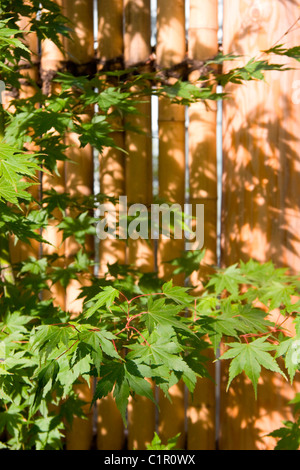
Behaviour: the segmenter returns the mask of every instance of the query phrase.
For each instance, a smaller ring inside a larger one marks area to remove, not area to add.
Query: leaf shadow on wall
[[[271,260],[276,267],[287,267],[292,274],[299,272],[300,234],[300,195],[299,190],[300,178],[299,143],[297,127],[297,110],[288,94],[283,93],[279,80],[274,80],[274,95],[268,86],[257,84],[247,85],[247,91],[229,87],[234,93],[234,98],[227,101],[224,106],[225,114],[224,126],[222,236],[222,266],[228,266],[241,260],[245,262],[252,258],[262,263]],[[226,384],[228,373],[227,364],[222,364],[221,385],[220,448],[240,450],[273,449],[276,443],[274,438],[266,437],[267,434],[281,426],[283,420],[292,419],[292,411],[288,403],[299,389],[299,380],[297,376],[293,386],[287,383],[278,375],[264,370],[258,386],[257,401],[255,399],[251,383],[242,376],[236,377],[227,393]]]

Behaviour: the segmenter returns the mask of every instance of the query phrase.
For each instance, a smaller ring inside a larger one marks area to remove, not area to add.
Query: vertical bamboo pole
[[[223,159],[224,163],[222,233],[222,263],[228,265],[251,257],[263,262],[272,259],[276,265],[286,265],[294,272],[299,271],[300,264],[299,249],[299,201],[297,195],[300,182],[299,153],[299,102],[293,93],[300,77],[299,69],[283,73],[267,72],[265,82],[252,82],[242,87],[229,86],[224,90],[232,94],[232,98],[224,103]],[[264,372],[258,385],[258,398],[255,402],[251,384],[242,377],[236,379],[227,394],[225,390],[227,375],[223,374],[223,388],[221,398],[221,429],[220,448],[240,450],[255,449],[266,450],[274,448],[275,440],[266,435],[280,426],[282,421],[290,418],[290,409],[286,405],[299,385],[290,386],[272,373]],[[236,0],[226,0],[224,14],[224,53],[233,52],[249,58],[281,41],[288,47],[299,45],[299,28],[295,28],[286,35],[287,30],[294,24],[299,16],[299,2],[282,2],[278,0],[272,2],[240,2]],[[228,64],[225,69],[242,64],[246,58],[232,64]],[[288,64],[287,57],[282,62]]]
[[[88,66],[94,59],[93,13],[93,5],[92,1],[80,0],[75,4],[68,0],[64,0],[63,14],[71,21],[71,27],[73,30],[71,34],[71,39],[65,39],[65,43],[66,59],[78,66],[84,65]],[[72,196],[88,196],[92,194],[93,190],[93,150],[90,145],[80,149],[80,142],[76,133],[68,133],[65,137],[65,143],[67,148],[66,154],[69,159],[65,164],[66,191]],[[82,280],[78,281],[72,281],[66,290],[66,295],[67,307],[69,311],[75,314],[80,312],[82,308],[82,302],[77,300]],[[78,244],[72,236],[66,240],[65,256],[71,261],[80,248]],[[87,109],[85,114],[80,116],[83,122],[90,119],[92,114],[93,109]],[[88,239],[86,248],[93,253],[93,244],[92,240]],[[67,214],[76,217],[76,212]]]
[[[152,200],[152,151],[151,128],[151,103],[147,97],[141,97],[142,103],[137,106],[140,115],[126,118],[126,122],[139,128],[145,134],[140,134],[127,130],[125,137],[125,148],[128,153],[126,161],[126,192],[129,204],[140,203],[150,207]],[[138,64],[145,63],[149,57],[151,52],[150,38],[151,34],[150,0],[125,0],[125,26],[124,49],[125,68]],[[150,443],[154,435],[155,427],[155,405],[145,397],[138,396],[130,400],[128,407],[128,449],[146,449],[146,444]],[[135,240],[130,239],[128,249],[128,262],[143,271],[154,271],[154,253],[152,245],[141,239]],[[145,65],[142,69],[146,69]]]
[[[66,190],[71,197],[78,196],[91,196],[93,188],[93,150],[90,145],[80,149],[80,143],[77,134],[70,133],[65,136],[65,142],[68,147],[66,154],[70,160],[65,163],[66,186]],[[66,290],[66,302],[68,311],[75,315],[82,311],[82,301],[78,297],[82,285],[86,284],[86,276],[82,275],[76,280],[71,280]],[[67,259],[67,263],[73,262],[75,254],[80,250],[80,246],[74,237],[69,237],[65,242],[65,255]],[[87,237],[85,248],[90,255],[93,256],[94,248],[93,237]],[[76,217],[78,215],[76,211],[68,211],[68,216]],[[90,114],[81,115],[81,119],[85,121],[90,119]]]
[[[98,48],[99,70],[105,67],[109,62],[116,62],[116,59],[120,60],[123,54],[123,0],[98,0]],[[117,408],[114,400],[112,394],[98,401],[97,444],[98,450],[121,450],[124,446],[125,439],[124,428],[120,412]],[[100,192],[117,198],[121,196],[125,195],[125,160],[124,153],[115,149],[107,148],[103,152],[99,157],[100,161]],[[99,261],[100,265],[100,273],[104,274],[107,270],[107,263],[112,264],[116,262],[124,264],[126,260],[126,251],[124,241],[112,240],[108,239],[100,241]],[[122,123],[115,122],[116,132],[111,135],[119,147],[124,149],[124,136],[122,131],[118,131]]]
[[[38,41],[36,33],[26,33],[24,39],[25,43],[31,54],[31,64],[24,60],[20,61],[20,72],[23,77],[21,80],[21,86],[19,94],[20,99],[26,99],[32,97],[36,92],[36,88],[28,81],[31,80],[37,83],[39,74],[38,65],[39,58],[38,53]],[[11,262],[14,263],[22,261],[31,256],[38,258],[39,254],[39,243],[35,240],[31,240],[30,245],[19,241],[14,245],[14,238],[10,237],[10,246]],[[34,185],[28,189],[36,200],[39,200],[39,193],[40,189],[39,185]],[[28,18],[25,17],[20,19],[19,25],[20,29],[26,31],[28,24]],[[32,144],[26,145],[26,146],[29,151],[35,151],[36,149]]]
[[[76,66],[87,65],[94,59],[93,12],[93,2],[89,0],[78,0],[75,4],[70,0],[64,0],[62,12],[71,22],[71,39],[64,39],[64,47],[66,54],[66,59]],[[65,163],[65,187],[70,196],[89,196],[93,190],[93,148],[89,145],[81,149],[77,134],[68,132],[65,136],[65,143],[67,147],[67,155],[70,160]],[[67,432],[66,443],[68,450],[90,450],[93,434],[93,413],[90,407],[92,396],[92,386],[85,382],[75,387],[77,393],[87,404],[84,408],[86,419],[74,418],[71,432]],[[82,309],[82,302],[77,299],[82,285],[86,283],[85,277],[70,282],[66,289],[66,309],[74,315],[78,314]],[[65,241],[65,253],[67,264],[72,262],[80,247],[75,238],[71,237]],[[93,254],[93,241],[89,238],[86,242],[86,249]],[[87,110],[85,115],[81,116],[81,120],[89,120],[93,110]],[[69,212],[68,216],[77,217],[77,212]]]
[[[122,0],[98,0],[98,44],[99,69],[100,71],[107,63],[123,56],[123,4]],[[124,153],[115,149],[106,148],[99,157],[100,161],[100,191],[110,196],[117,197],[125,195],[125,158]],[[122,241],[106,240],[100,241],[100,272],[104,273],[107,269],[107,263],[111,264],[117,261],[121,264],[125,262],[125,245]],[[124,149],[124,137],[123,132],[117,129],[122,128],[122,122],[115,122],[116,132],[111,135],[119,147]]]
[[[189,120],[188,137],[189,159],[189,203],[192,204],[193,215],[196,215],[196,204],[204,204],[204,246],[206,250],[204,263],[208,265],[217,265],[216,249],[217,229],[217,195],[216,126],[217,108],[216,103],[209,103],[209,110],[202,101],[189,106]],[[189,393],[187,444],[188,449],[210,450],[215,448],[215,386],[212,380],[203,378],[198,381],[192,397]],[[203,0],[199,2],[195,0],[190,0],[188,55],[190,59],[201,61],[207,60],[218,53],[218,0]],[[201,279],[198,273],[192,275],[190,281],[197,292],[201,287],[201,280],[206,273],[204,265],[201,270]],[[190,77],[191,81],[198,80],[200,73]],[[211,376],[214,377],[214,366],[212,365],[209,370]]]
[[[43,92],[47,94],[59,92],[60,86],[51,82],[52,79],[61,67],[65,57],[61,50],[49,39],[45,39],[41,44],[41,57],[40,72],[43,83]],[[43,237],[52,244],[51,245],[43,244],[42,248],[44,254],[58,253],[60,255],[64,255],[64,244],[62,239],[62,235],[57,229],[54,223],[49,222],[48,227],[43,232]],[[42,190],[45,191],[54,188],[57,192],[62,193],[65,191],[64,166],[64,162],[57,162],[57,168],[58,174],[46,175],[48,174],[43,174],[42,179]],[[51,294],[47,292],[43,293],[44,297],[51,295],[53,299],[54,304],[59,305],[63,310],[65,307],[65,289],[59,284],[57,284],[51,288]],[[59,214],[56,210],[53,215],[57,218],[59,218]],[[57,0],[58,5],[62,7],[62,0]]]
[[[159,167],[158,171],[159,185],[159,196],[173,203],[180,204],[183,211],[185,199],[185,107],[171,103],[165,98],[159,101]],[[183,0],[175,0],[171,3],[167,0],[157,0],[157,65],[163,68],[170,67],[182,61],[185,57],[186,50],[185,39],[185,6]],[[159,433],[164,441],[180,432],[181,436],[178,442],[178,447],[183,448],[185,439],[185,413],[184,386],[180,382],[169,391],[172,398],[172,404],[160,392],[159,401],[160,405],[159,424]],[[161,277],[168,279],[172,277],[172,271],[162,263],[180,255],[184,248],[184,240],[171,240],[162,238],[159,242],[158,253],[158,269]],[[173,277],[174,282],[181,283],[183,279]]]

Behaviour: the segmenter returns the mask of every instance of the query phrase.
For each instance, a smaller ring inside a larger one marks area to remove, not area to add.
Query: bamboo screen
[[[130,126],[140,126],[145,133],[140,135],[130,131],[120,132],[116,121],[114,139],[128,154],[107,148],[100,156],[90,147],[80,148],[73,134],[62,136],[69,156],[77,165],[70,162],[59,165],[60,176],[43,178],[43,187],[85,195],[91,194],[96,186],[104,193],[115,197],[127,195],[129,203],[151,204],[154,192],[174,203],[204,204],[206,256],[203,263],[228,265],[251,256],[262,262],[271,259],[278,265],[288,265],[293,272],[300,269],[299,230],[299,137],[300,115],[292,97],[293,84],[300,79],[299,71],[294,70],[284,74],[268,73],[266,83],[252,83],[241,87],[231,86],[226,89],[233,96],[223,104],[223,125],[222,154],[218,153],[220,133],[217,123],[218,110],[216,105],[207,109],[201,101],[186,109],[162,99],[158,101],[145,99],[140,104],[140,115],[125,119]],[[66,61],[77,70],[86,73],[96,62],[98,71],[139,65],[145,72],[154,64],[159,69],[175,67],[188,59],[196,63],[211,58],[222,48],[224,53],[236,53],[248,58],[261,50],[269,48],[290,29],[287,39],[289,48],[300,43],[300,30],[294,27],[299,14],[300,0],[226,0],[222,1],[212,0],[57,0],[73,25],[73,41],[65,41],[67,58],[48,40],[41,45],[40,70],[36,61],[32,69],[24,68],[33,77],[41,76],[44,93],[53,92],[60,86],[51,82],[57,70],[63,69]],[[259,384],[258,401],[254,400],[251,386],[242,378],[238,379],[229,392],[225,392],[226,371],[212,368],[211,372],[217,383],[200,379],[192,398],[181,383],[171,390],[172,404],[159,394],[160,414],[143,396],[131,401],[128,407],[128,430],[124,429],[120,414],[111,395],[102,399],[91,412],[87,406],[87,420],[75,419],[73,431],[66,436],[67,449],[144,449],[156,430],[164,440],[180,432],[179,447],[189,449],[271,449],[275,442],[265,436],[284,419],[289,418],[287,403],[299,385],[292,387],[284,384],[280,378],[265,373]],[[173,273],[163,262],[177,256],[184,248],[182,240],[162,240],[152,247],[139,240],[132,240],[127,247],[120,241],[106,240],[96,245],[100,277],[105,271],[108,262],[132,263],[144,272],[157,270],[162,278],[169,279]],[[54,285],[55,298],[58,304],[76,314],[82,306],[76,299],[82,279],[70,284],[66,292]],[[63,243],[55,227],[49,227],[44,236],[71,261],[78,248],[74,240]],[[79,385],[78,392],[82,398],[89,401],[93,389]],[[222,217],[221,246],[218,242],[220,218],[220,187],[222,183]],[[218,36],[221,14],[224,6],[223,44]],[[33,53],[38,51],[36,38],[30,36],[27,41]],[[19,244],[18,251],[14,250],[14,258],[21,259],[25,254]],[[24,80],[23,93],[28,96],[34,92]],[[83,119],[90,120],[94,109],[87,109]],[[218,171],[221,156],[223,160],[222,182]],[[188,76],[191,83],[198,78],[197,71]],[[94,249],[95,240],[89,239],[87,248]],[[175,275],[175,283],[182,284],[185,280]],[[33,246],[32,250],[38,255],[42,247]],[[202,284],[200,278],[192,281]]]

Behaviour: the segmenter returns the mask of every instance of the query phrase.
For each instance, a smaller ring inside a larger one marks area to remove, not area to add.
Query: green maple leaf
[[[116,336],[111,333],[110,332],[105,330],[100,330],[102,331],[96,331],[95,334],[99,340],[101,348],[102,348],[103,352],[109,356],[117,359],[121,359],[120,355],[116,351],[112,342],[112,340],[116,339]]]
[[[215,292],[218,295],[222,293],[225,290],[237,297],[239,293],[239,286],[245,282],[245,278],[242,276],[240,268],[237,267],[237,263],[231,266],[214,274],[208,282],[207,287],[214,286]]]
[[[169,438],[167,444],[162,444],[162,442],[160,438],[156,432],[154,433],[154,437],[151,442],[151,443],[147,445],[146,449],[149,450],[169,450],[176,449],[177,442],[181,434],[182,433],[178,433],[175,437]]]
[[[130,95],[129,93],[123,93],[118,89],[111,87],[108,88],[104,90],[98,95],[97,100],[99,107],[104,111],[108,111],[110,107],[114,106],[118,106],[121,102],[123,100],[126,102]]]
[[[294,321],[296,333],[295,337],[284,337],[282,341],[281,340],[276,349],[276,357],[284,357],[285,365],[290,378],[292,384],[296,373],[299,369],[300,365],[300,317],[296,317]]]
[[[101,368],[101,377],[98,381],[95,390],[92,402],[92,404],[98,399],[100,399],[108,395],[112,391],[114,386],[117,381],[120,386],[124,376],[124,368],[122,363],[118,362],[113,362],[110,364],[104,364]]]
[[[28,159],[28,155],[15,149],[7,144],[1,143],[0,146],[0,174],[4,176],[6,180],[7,180],[13,184],[19,179],[17,175],[25,175],[31,177],[35,177],[35,171],[39,171],[40,167],[35,163]]]
[[[119,294],[119,293],[116,289],[111,286],[107,286],[103,288],[101,292],[94,296],[89,302],[96,302],[84,312],[84,316],[86,319],[92,316],[98,310],[105,305],[107,309],[108,308],[112,305],[115,299]]]
[[[137,365],[130,361],[126,361],[123,370],[121,374],[116,381],[114,390],[113,395],[115,399],[118,408],[120,412],[125,426],[127,427],[126,416],[126,412],[128,403],[128,399],[131,394],[135,395],[144,396],[156,404],[151,385],[143,376],[139,370]]]
[[[278,345],[276,353],[276,357],[284,356],[285,366],[289,375],[291,383],[293,383],[294,377],[299,367],[300,360],[300,356],[299,352],[300,348],[300,339],[296,340],[295,338],[287,338]]]
[[[196,250],[192,251],[183,252],[180,257],[174,259],[168,262],[170,264],[177,267],[173,272],[174,276],[178,274],[183,273],[187,276],[200,269],[200,264],[205,255],[205,251]]]
[[[14,313],[9,313],[5,315],[3,322],[0,323],[0,328],[10,333],[17,332],[24,332],[24,333],[28,330],[23,326],[27,324],[31,321],[32,321],[32,317],[25,315],[20,312],[15,311]]]
[[[28,188],[31,184],[23,183],[21,186],[21,182],[17,182],[13,185],[2,176],[1,178],[0,176],[0,197],[1,199],[16,205],[18,206],[19,198],[21,198],[29,200],[31,197],[29,193],[24,191],[24,187]],[[22,190],[21,188],[22,185]]]
[[[46,364],[39,372],[37,376],[37,386],[34,398],[33,405],[40,399],[43,393],[47,386],[47,391],[49,388],[49,384],[53,386],[59,371],[59,365],[57,361],[53,360],[52,361]]]
[[[173,284],[172,280],[162,285],[162,290],[166,297],[172,300],[178,304],[186,305],[190,305],[195,300],[186,292],[190,289],[179,286],[173,286]]]
[[[113,395],[117,407],[120,412],[125,427],[127,427],[126,415],[129,396],[130,396],[130,386],[127,380],[125,380],[123,375],[123,379],[121,382],[120,380],[116,381],[114,388]]]
[[[291,297],[295,292],[294,285],[288,285],[278,281],[273,281],[268,285],[260,289],[259,298],[265,305],[268,305],[269,309],[272,310],[276,308],[281,307],[282,305],[291,307]]]
[[[163,366],[168,370],[178,372],[178,376],[182,376],[183,379],[190,391],[193,391],[196,381],[196,374],[184,360],[180,354],[182,351],[182,347],[177,343],[169,339],[165,339],[163,336],[159,336],[159,334],[156,330],[152,335],[149,340],[151,343],[149,349],[149,358],[151,363],[157,366]],[[165,369],[162,370],[163,373]]]
[[[274,326],[272,322],[266,319],[267,314],[265,311],[258,308],[252,307],[252,305],[246,304],[244,305],[239,305],[238,307],[237,320],[239,321],[239,325],[238,329],[244,333],[255,333],[259,331],[262,332],[267,332],[268,327]]]
[[[0,432],[4,432],[2,431],[6,428],[12,437],[14,435],[15,431],[20,425],[22,423],[23,419],[21,411],[22,411],[21,407],[16,405],[11,405],[8,410],[4,410],[6,411],[0,413]]]
[[[296,422],[288,421],[283,421],[284,427],[277,429],[268,435],[279,439],[274,449],[275,450],[299,450],[300,444],[300,418]]]
[[[144,317],[145,320],[148,321],[149,330],[152,331],[154,325],[156,324],[164,326],[168,326],[168,325],[193,335],[194,334],[188,327],[185,323],[187,319],[178,315],[178,313],[182,311],[182,305],[166,304],[164,299],[160,299],[153,302],[150,299],[149,302],[148,313]]]
[[[98,373],[99,376],[100,374],[100,366],[102,361],[103,353],[102,355],[102,350],[100,346],[100,342],[98,336],[94,333],[96,332],[92,331],[87,330],[79,333],[80,342],[81,342],[85,343],[90,349],[90,354],[92,359]]]
[[[37,275],[41,274],[45,272],[48,265],[48,262],[47,258],[45,258],[37,259],[31,256],[23,263],[22,269],[21,267],[20,273],[24,273],[29,272],[35,275]]]
[[[283,44],[281,44],[273,47],[265,51],[261,51],[270,54],[274,54],[284,56],[291,57],[298,61],[300,61],[300,48],[299,46],[295,46],[291,48],[285,48]]]
[[[125,366],[124,364],[125,377],[127,380],[131,390],[138,395],[144,396],[152,401],[156,403],[153,395],[153,391],[150,383],[146,380],[139,367],[139,366],[132,361],[126,361]]]
[[[14,36],[21,35],[23,31],[20,29],[13,29],[8,27],[7,24],[9,20],[5,19],[0,21],[0,46],[1,48],[5,48],[7,46],[14,46],[15,48],[19,48],[29,53],[29,49],[25,46],[21,40]]]
[[[37,327],[34,333],[32,345],[33,352],[34,351],[38,350],[42,358],[46,358],[55,350],[61,345],[68,346],[68,343],[73,332],[72,328],[50,325],[42,325]]]
[[[127,361],[125,362],[111,362],[113,363],[103,365],[101,369],[101,377],[97,384],[92,403],[108,395],[113,389],[113,395],[117,406],[122,416],[123,421],[126,427],[127,426],[126,417],[126,413],[129,397],[132,393],[146,397],[156,404],[150,383],[144,378],[137,365],[131,361]]]
[[[12,203],[18,205],[18,199],[25,199],[29,200],[32,196],[25,190],[35,182],[22,181],[21,178],[25,176],[32,180],[37,181],[36,176],[36,171],[44,171],[37,163],[33,161],[32,157],[36,158],[40,154],[29,155],[1,141],[0,146],[0,199],[2,199]]]
[[[216,312],[216,310],[219,304],[219,300],[215,294],[211,295],[206,290],[201,297],[196,299],[195,311],[199,316],[211,315]]]
[[[245,263],[241,260],[240,267],[241,271],[247,278],[248,282],[253,283],[260,285],[264,285],[268,282],[279,280],[284,278],[286,272],[286,268],[275,268],[274,264],[270,261],[263,264],[255,260],[251,259]]]
[[[77,218],[69,217],[65,217],[62,222],[58,226],[59,230],[63,232],[63,238],[64,240],[69,237],[74,236],[78,243],[82,245],[85,243],[86,237],[88,235],[96,235],[96,229],[94,225],[94,218],[89,215],[87,211],[80,214]]]
[[[239,329],[239,321],[235,318],[231,318],[225,315],[221,315],[217,317],[214,317],[214,321],[209,324],[208,335],[213,345],[215,353],[216,352],[221,340],[223,336],[229,336],[236,337],[238,336],[237,332]]]
[[[71,359],[70,366],[72,372],[74,382],[78,377],[89,373],[92,367],[93,363],[91,347],[87,344],[81,341],[77,346],[73,355]]]
[[[286,377],[269,351],[275,349],[274,345],[272,345],[266,342],[266,338],[259,338],[249,343],[230,343],[226,344],[231,348],[221,356],[221,359],[232,359],[229,369],[229,377],[227,387],[227,391],[233,379],[244,371],[246,375],[251,381],[253,385],[256,397],[257,395],[257,385],[261,370],[261,366],[267,369],[280,374],[286,379]]]

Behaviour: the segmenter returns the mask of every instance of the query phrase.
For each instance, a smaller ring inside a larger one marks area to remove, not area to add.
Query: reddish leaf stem
[[[156,293],[142,294],[135,297],[130,300],[129,303],[130,303],[135,300],[142,297],[148,296],[161,295],[166,295],[162,292],[158,293]]]
[[[135,327],[131,326],[129,326],[129,329],[132,329],[138,333],[143,339],[150,348],[150,345],[146,339]]]

